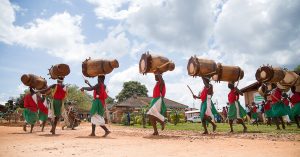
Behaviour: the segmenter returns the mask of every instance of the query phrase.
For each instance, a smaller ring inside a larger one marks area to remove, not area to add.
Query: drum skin
[[[119,64],[117,60],[116,59],[112,60],[97,59],[93,59],[93,61],[91,58],[87,59],[82,63],[82,72],[84,76],[89,77],[95,77],[100,75],[104,75],[108,74],[112,72],[114,68],[118,68],[119,66]]]
[[[47,81],[43,78],[39,76],[32,74],[24,74],[21,76],[21,80],[24,85],[40,90],[46,88],[47,86]]]
[[[68,65],[66,64],[58,64],[51,66],[51,68],[49,70],[49,74],[51,79],[58,79],[58,77],[64,77],[68,75],[70,73],[70,69]]]
[[[173,71],[175,68],[175,64],[167,58],[162,56],[154,55],[149,54],[149,52],[142,54],[141,58],[139,62],[139,72],[143,74],[150,73],[163,73],[167,71]]]
[[[265,82],[276,83],[284,79],[285,75],[285,71],[279,67],[263,66],[258,69],[257,70],[255,76],[257,81],[260,82]]]
[[[210,77],[217,73],[217,64],[212,60],[199,58],[195,56],[194,57],[192,56],[189,60],[187,66],[187,70],[189,75],[191,76],[195,76]]]

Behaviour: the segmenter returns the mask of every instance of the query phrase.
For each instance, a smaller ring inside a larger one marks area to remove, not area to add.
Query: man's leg
[[[258,118],[256,118],[256,123],[258,127]]]
[[[154,116],[150,115],[149,114],[149,119],[151,124],[153,127],[154,131],[153,135],[158,135],[157,127],[156,124],[156,120]]]
[[[279,130],[280,130],[279,121],[279,117],[274,117],[275,122],[276,126],[276,129]]]
[[[105,131],[105,134],[102,136],[105,137],[109,134],[111,133],[104,124],[103,126],[99,126]]]
[[[247,128],[243,120],[244,119],[238,119],[239,123],[243,126],[243,131],[244,133],[247,132]]]
[[[165,122],[156,117],[154,117],[155,120],[161,124],[161,130],[164,130],[165,126]]]
[[[271,122],[272,124],[271,119],[269,116],[267,119],[267,126],[270,125],[271,127]]]
[[[283,117],[280,117],[282,128],[285,129],[285,125],[284,122]]]
[[[56,128],[59,118],[60,117],[55,117],[52,128],[50,132],[54,135],[55,133]]]
[[[294,118],[298,128],[300,128],[299,123],[299,116],[297,115],[295,116],[294,117]]]
[[[23,131],[26,131],[24,132],[28,131],[26,129],[27,123],[25,122],[23,126]]]
[[[42,124],[42,131],[41,129],[42,133],[44,130],[44,126],[45,128],[46,121],[43,121]]]
[[[230,120],[229,118],[230,131],[230,133],[233,133],[233,125],[232,127],[233,123],[233,120]]]
[[[88,136],[95,136],[95,131],[96,125],[94,124],[92,124],[92,133]]]
[[[31,128],[30,133],[32,133],[34,125],[35,124],[31,124]]]
[[[207,120],[207,121],[212,124],[213,130],[214,133],[215,131],[217,126],[212,120],[209,116]]]
[[[207,118],[204,117],[202,120],[202,125],[204,129],[203,135],[204,134],[208,134],[207,126],[206,121]]]

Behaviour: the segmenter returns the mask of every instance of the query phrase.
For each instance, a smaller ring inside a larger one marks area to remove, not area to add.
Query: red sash
[[[199,96],[202,102],[204,102],[207,98],[208,92],[208,88],[204,87],[200,94],[200,96]]]
[[[278,88],[274,89],[274,91],[272,92],[271,101],[272,99],[272,104],[276,103],[281,100],[281,98],[282,92],[278,89],[280,88]]]
[[[264,106],[265,111],[267,111],[271,109],[271,102],[268,100]]]
[[[296,92],[296,93],[292,95],[291,100],[291,102],[293,106],[298,103],[300,102],[300,93],[298,92]]]
[[[96,89],[95,91],[94,89],[93,95],[94,99],[100,99],[100,101],[101,101],[103,106],[105,106],[105,100],[108,96],[106,92],[104,84],[100,83],[102,84],[99,84],[99,92],[100,92],[98,96]]]
[[[55,90],[55,92],[53,98],[57,100],[63,100],[64,99],[66,95],[66,91],[64,91],[64,88],[63,90],[62,85],[58,84],[57,83]]]
[[[228,100],[229,104],[235,104],[233,103],[239,99],[239,96],[235,90],[234,89],[230,91],[228,95]]]
[[[28,109],[33,112],[37,112],[38,109],[37,105],[33,99],[31,94],[26,94],[24,98],[24,107]]]
[[[157,98],[163,96],[164,97],[165,97],[166,89],[165,84],[163,85],[162,90],[162,95],[160,93],[160,81],[158,81],[155,86],[153,90],[153,98]]]

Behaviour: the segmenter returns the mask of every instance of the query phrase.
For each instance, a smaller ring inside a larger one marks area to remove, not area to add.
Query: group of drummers
[[[214,133],[218,127],[214,120],[218,113],[212,101],[214,90],[211,80],[220,82],[221,81],[228,83],[228,112],[226,117],[228,120],[230,128],[230,132],[234,132],[233,127],[234,122],[243,126],[243,132],[247,132],[247,127],[244,121],[246,117],[247,113],[240,103],[238,98],[243,94],[237,86],[239,81],[243,78],[244,74],[243,70],[236,66],[225,66],[210,60],[200,59],[192,56],[188,63],[188,72],[190,76],[201,78],[204,86],[199,95],[193,95],[193,99],[201,99],[200,116],[204,130],[203,134],[208,134],[207,124],[210,123]],[[31,132],[38,118],[42,123],[42,131],[48,118],[50,119],[52,127],[50,133],[55,134],[57,124],[64,110],[64,101],[67,97],[67,86],[63,83],[65,76],[70,73],[69,65],[61,64],[52,67],[49,71],[52,79],[56,79],[57,83],[47,87],[45,80],[32,75],[24,75],[21,79],[23,83],[29,87],[29,93],[24,96],[24,113],[25,123],[23,127],[25,132],[28,124],[31,126]],[[261,94],[265,100],[263,106],[265,116],[269,125],[274,121],[278,130],[281,124],[283,129],[285,129],[284,116],[290,123],[290,119],[294,119],[299,129],[300,101],[300,92],[294,85],[300,86],[299,74],[293,72],[286,75],[286,72],[279,68],[274,68],[269,66],[259,68],[256,74],[256,78],[262,85],[260,86],[264,89]],[[93,99],[90,110],[92,129],[90,136],[96,136],[95,132],[96,126],[100,126],[105,132],[104,137],[111,133],[105,125],[104,115],[105,109],[105,101],[108,96],[106,91],[105,76],[115,68],[119,67],[118,61],[114,60],[110,61],[106,60],[94,60],[88,59],[83,62],[83,74],[88,77],[98,77],[97,84],[91,85],[85,78],[85,83],[89,86],[80,88],[81,92],[88,91],[93,91]],[[165,116],[167,109],[164,99],[167,89],[163,77],[164,72],[174,70],[175,64],[164,57],[151,55],[148,53],[144,53],[141,58],[139,67],[142,74],[153,73],[156,81],[153,91],[153,98],[149,104],[150,108],[147,113],[150,122],[154,130],[153,135],[159,135],[157,127],[158,122],[161,126],[162,131],[165,127]],[[257,120],[257,106],[254,104],[248,106],[252,112],[252,118]],[[291,89],[292,96],[288,96],[279,84]],[[50,105],[47,101],[47,94],[52,93]],[[285,78],[290,75],[292,79],[286,79]]]

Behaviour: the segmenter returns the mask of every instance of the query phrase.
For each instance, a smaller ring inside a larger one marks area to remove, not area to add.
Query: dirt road
[[[7,157],[24,156],[28,157],[39,156],[43,157],[50,156],[57,157],[82,156],[91,157],[95,156],[124,157],[147,157],[170,156],[186,157],[196,156],[237,157],[242,156],[271,157],[295,157],[300,155],[300,135],[282,135],[274,136],[262,134],[224,134],[219,133],[204,136],[197,132],[181,131],[166,131],[162,132],[161,136],[151,136],[151,129],[140,129],[109,125],[109,129],[113,132],[106,138],[99,137],[104,133],[99,126],[96,128],[97,137],[88,137],[91,130],[90,124],[85,123],[80,125],[76,130],[62,130],[58,127],[57,135],[53,136],[49,134],[49,127],[47,127],[45,132],[40,132],[38,127],[35,128],[34,133],[31,134],[23,132],[21,127],[12,127],[0,126],[0,157]]]

